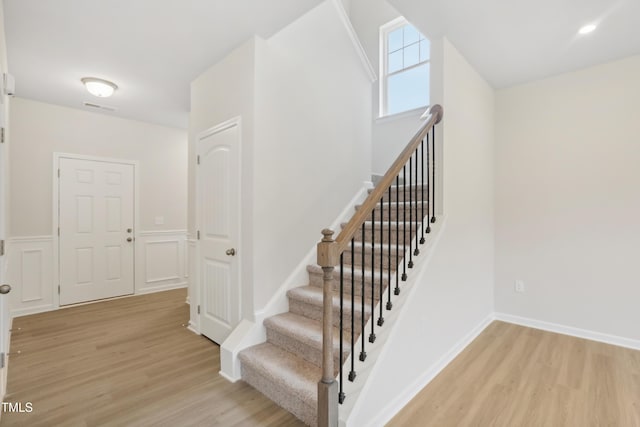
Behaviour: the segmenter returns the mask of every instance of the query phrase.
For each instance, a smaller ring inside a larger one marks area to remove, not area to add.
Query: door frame
[[[237,208],[239,221],[238,238],[237,246],[240,246],[242,242],[242,176],[242,123],[241,116],[237,116],[220,123],[197,134],[195,141],[194,156],[195,154],[194,164],[196,169],[195,178],[195,232],[197,233],[200,228],[202,221],[201,215],[200,176],[197,159],[199,155],[200,144],[200,140],[233,127],[237,125],[238,131],[238,154],[239,180],[238,184],[239,192],[238,203]],[[200,261],[201,253],[200,241],[196,234],[195,239],[196,244],[195,253],[196,260],[195,271],[196,289],[198,294],[196,299],[198,309],[202,304],[202,297],[204,294],[201,279],[202,278]],[[242,302],[243,298],[242,275],[242,268],[243,252],[241,247],[237,257],[238,267],[238,311],[240,322],[243,317]],[[202,314],[201,310],[196,310],[197,328],[197,332],[201,334]]]
[[[124,164],[133,166],[134,186],[134,231],[133,235],[134,239],[133,244],[133,280],[134,296],[136,293],[136,241],[140,233],[139,226],[139,162],[136,160],[131,160],[76,154],[69,153],[53,152],[52,182],[52,229],[53,245],[52,249],[53,257],[53,309],[60,309],[60,295],[58,291],[60,284],[60,251],[59,244],[60,236],[58,235],[60,202],[59,197],[59,181],[58,172],[60,165],[60,159],[82,160],[99,162]]]

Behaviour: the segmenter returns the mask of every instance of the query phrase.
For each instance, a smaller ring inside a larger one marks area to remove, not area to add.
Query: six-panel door
[[[59,213],[60,235],[59,243],[60,265],[60,305],[65,305],[131,294],[134,292],[134,166],[130,164],[114,163],[98,161],[61,158],[59,165],[60,170],[59,189]]]

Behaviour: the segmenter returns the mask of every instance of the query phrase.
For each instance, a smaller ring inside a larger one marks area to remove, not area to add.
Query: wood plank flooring
[[[185,303],[186,289],[176,290],[103,302],[14,319],[11,341],[11,353],[21,352],[10,357],[7,402],[32,402],[33,413],[3,413],[0,426],[123,426],[301,426],[301,422],[243,382],[231,384],[220,376],[219,347],[205,338],[195,335],[184,327],[188,321],[188,307]]]
[[[436,426],[440,427],[485,426],[521,427],[525,426],[582,427],[640,427],[640,352],[595,342],[518,326],[501,322],[494,322],[444,370],[413,399],[388,425],[393,426]]]

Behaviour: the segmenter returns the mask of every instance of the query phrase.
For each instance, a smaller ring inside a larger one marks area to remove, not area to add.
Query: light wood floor
[[[523,426],[584,427],[640,427],[640,352],[604,344],[499,322],[494,322],[390,422],[388,426],[494,426],[517,427]]]
[[[196,335],[183,327],[188,321],[188,307],[185,303],[186,289],[177,290],[98,303],[14,319],[10,352],[22,352],[10,357],[7,402],[33,403],[33,413],[3,413],[1,426],[173,426],[295,426],[302,425],[297,419],[243,382],[231,384],[217,374],[220,368],[219,347],[205,338]]]

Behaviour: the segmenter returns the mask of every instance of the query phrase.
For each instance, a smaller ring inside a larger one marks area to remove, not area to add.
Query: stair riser
[[[267,341],[285,350],[295,354],[313,364],[319,367],[322,367],[322,352],[321,348],[315,348],[305,344],[293,338],[267,327]],[[334,359],[335,373],[337,376],[339,364],[339,350],[338,346],[334,346]],[[344,359],[345,361],[348,355],[344,354]],[[344,348],[344,350],[349,350],[348,348]]]
[[[383,251],[383,258],[381,262],[380,257],[380,253],[379,250],[374,252],[374,269],[379,270],[381,266],[383,270],[387,271],[391,269],[392,273],[396,268],[396,261],[399,265],[402,259],[397,260],[394,253],[391,254],[391,259],[390,261],[386,250]],[[356,271],[361,269],[362,263],[362,253],[354,252],[354,264]],[[344,269],[351,269],[351,254],[350,250],[344,251]],[[364,261],[365,269],[370,270],[372,264],[371,257],[371,253],[365,253]]]
[[[411,216],[415,222],[423,217],[421,216],[427,217],[428,215],[427,205],[424,206],[424,210],[419,206],[414,206],[413,209],[405,209],[401,206],[398,210],[393,203],[390,210],[388,205],[385,205],[384,208],[378,207],[375,209],[375,221],[380,221],[381,217],[385,221],[396,221],[400,220],[401,221],[406,217],[406,221],[409,221]],[[373,221],[374,217],[373,213],[370,213],[367,219],[369,221]]]
[[[323,307],[306,303],[298,300],[290,299],[289,302],[289,311],[296,314],[301,315],[314,320],[321,321],[323,317]],[[346,331],[351,331],[351,320],[350,303],[345,302],[343,318],[343,325]],[[339,328],[340,320],[339,316],[340,314],[339,306],[334,305],[333,316],[333,325]],[[356,310],[354,322],[356,333],[358,333],[362,318],[359,311]],[[365,314],[365,325],[368,320],[370,314]],[[361,301],[357,301],[356,308],[360,308]],[[367,302],[366,307],[370,307],[370,302]]]
[[[397,241],[400,245],[404,245],[408,246],[411,238],[415,238],[415,235],[420,232],[420,228],[419,224],[414,224],[412,230],[409,230],[409,224],[407,223],[405,232],[403,235],[403,227],[396,233],[396,229],[392,227],[391,234],[391,243],[394,245]],[[378,244],[382,241],[385,244],[389,242],[389,235],[386,223],[385,226],[382,231],[379,226],[376,227],[375,232],[375,243]],[[373,243],[374,231],[371,229],[365,229],[365,237],[364,241],[368,243]],[[362,241],[362,235],[361,231],[355,232],[355,241],[360,242]]]
[[[422,187],[418,186],[416,196],[416,191],[415,187],[411,187],[411,196],[409,193],[409,188],[406,189],[406,194],[402,188],[399,192],[394,188],[392,188],[390,200],[394,202],[399,199],[400,203],[404,201],[409,202],[410,200],[414,201],[422,201],[420,200],[428,201],[426,186],[423,196],[421,188]],[[382,199],[383,202],[389,202],[389,195],[386,191]]]
[[[307,425],[312,426],[317,425],[317,401],[307,401],[289,390],[280,384],[276,384],[268,378],[261,374],[258,369],[254,369],[253,365],[242,363],[242,379],[247,383],[259,391],[280,406],[293,414]]]
[[[309,273],[309,285],[316,286],[322,288],[323,286],[323,281],[322,274]],[[370,278],[365,278],[365,289],[364,294],[366,299],[371,299],[372,295],[372,287]],[[362,294],[361,278],[356,277],[354,293],[358,298],[357,303],[361,302],[359,300]],[[379,277],[376,275],[375,284],[373,291],[373,298],[376,302],[379,298],[379,294],[380,290],[379,285]],[[350,276],[345,276],[344,285],[344,289],[345,293],[350,293],[351,280]],[[339,281],[336,277],[334,281],[334,292],[339,292]],[[395,274],[392,278],[392,286],[395,286]],[[386,288],[387,281],[384,281],[383,285],[383,289]],[[369,300],[366,304],[370,304]]]

